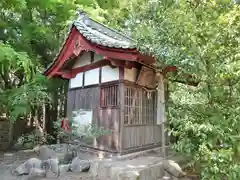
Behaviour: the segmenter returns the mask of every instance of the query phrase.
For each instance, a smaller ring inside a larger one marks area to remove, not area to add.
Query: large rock
[[[174,177],[175,178],[176,178],[175,180],[178,179],[178,178],[175,177],[171,175],[171,174],[166,171],[164,173],[164,177],[163,175],[162,179],[167,180],[174,180]]]
[[[62,164],[67,164],[72,162],[73,158],[77,156],[77,152],[73,149],[69,147],[65,144],[55,144],[57,145],[42,146],[39,148],[38,149],[40,159],[45,160],[53,158],[58,158],[59,162]]]
[[[34,143],[32,142],[27,142],[23,144],[23,148],[26,149],[33,149],[34,147]]]
[[[67,164],[71,163],[73,159],[77,156],[77,153],[74,151],[69,151],[65,153],[63,159],[61,161],[62,164]]]
[[[19,143],[15,143],[13,146],[13,149],[19,151],[17,150],[21,150],[23,147],[23,145]]]
[[[39,158],[42,160],[47,160],[53,158],[57,158],[57,155],[55,151],[51,149],[47,146],[45,145],[46,146],[41,146],[39,149]]]
[[[118,175],[118,179],[116,180],[139,180],[139,175],[137,171],[129,171],[125,172],[120,172]]]
[[[128,168],[125,166],[121,165],[117,165],[115,166],[111,166],[110,169],[109,175],[109,179],[113,180],[118,179],[118,177],[119,173],[120,173],[127,170]],[[92,170],[92,165],[91,168]]]
[[[90,166],[90,162],[87,160],[82,160],[78,157],[75,157],[72,161],[72,162],[70,166],[70,170],[73,172],[84,172],[89,170]]]
[[[178,178],[184,177],[186,175],[182,170],[180,166],[178,164],[171,160],[167,160],[163,162],[164,166],[165,171],[166,171],[173,176],[177,177]]]
[[[64,165],[59,165],[59,176],[63,175],[70,170],[70,164],[62,164]]]
[[[139,171],[139,180],[149,180],[151,177],[151,172],[149,168],[144,168],[140,170]]]
[[[51,176],[49,177],[55,176],[53,177],[58,176],[59,176],[59,162],[57,158],[52,158],[47,160],[46,160],[42,163],[44,164],[44,168],[45,168],[47,172],[46,175],[47,177]]]
[[[97,177],[97,176],[99,172],[99,168],[100,164],[104,161],[100,160],[94,160],[96,161],[91,161],[90,168],[90,173],[92,177]]]
[[[21,164],[17,167],[15,171],[17,175],[25,175],[30,173],[32,168],[34,168],[41,169],[42,165],[42,161],[36,158],[30,158],[30,159],[26,161],[27,162]]]
[[[28,180],[35,180],[40,177],[46,177],[46,171],[42,169],[36,168],[32,168],[29,173],[29,175]]]
[[[152,165],[149,166],[150,171],[150,175],[152,179],[157,179],[164,176],[164,166],[162,162],[159,162],[159,163]]]
[[[27,168],[25,163],[23,163],[19,165],[14,172],[14,174],[15,172],[17,176],[24,175],[28,175],[29,173],[29,172]]]
[[[110,175],[111,167],[113,167],[113,163],[108,161],[103,161],[99,164],[98,171],[98,178],[101,179],[108,179]],[[111,175],[112,177],[112,174]]]

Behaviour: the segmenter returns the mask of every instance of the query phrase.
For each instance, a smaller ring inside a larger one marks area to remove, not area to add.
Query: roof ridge
[[[91,20],[91,21],[104,27],[105,28],[106,28],[121,36],[122,36],[127,39],[133,42],[133,43],[137,43],[138,42],[134,39],[128,36],[124,33],[114,29],[114,28],[108,26],[102,23],[95,20],[88,15],[85,11],[81,10],[79,12],[79,17],[75,20],[74,20],[72,24],[74,24],[76,22],[81,22],[81,21],[85,24],[83,21],[87,19]]]
[[[88,16],[87,15],[88,18],[92,20],[92,21],[101,25],[112,31],[113,31],[119,35],[123,36],[128,39],[134,42],[138,42],[136,40],[128,36],[122,32],[120,32],[116,30],[115,29],[108,26],[104,24],[97,21],[96,21]]]
[[[99,34],[103,34],[103,36],[104,36],[114,39],[115,41],[119,41],[120,40],[115,37],[104,35],[106,34],[101,33]],[[74,23],[82,23],[82,24],[85,28],[89,28],[84,22],[78,21]],[[100,33],[96,30],[95,29],[96,33]],[[121,34],[121,36],[122,36],[122,35]],[[120,41],[120,43],[121,43],[121,42]]]

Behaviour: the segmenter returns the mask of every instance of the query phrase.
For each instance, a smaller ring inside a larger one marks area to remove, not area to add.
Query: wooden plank
[[[130,126],[126,127],[126,125],[123,129],[123,146],[124,150],[133,148],[146,146],[159,143],[161,142],[161,136],[158,134],[161,134],[161,128],[160,126],[156,126],[152,125],[150,126]]]
[[[117,150],[119,145],[119,109],[107,108],[100,110],[100,121],[99,126],[101,126],[112,131],[112,133],[99,138],[97,143],[97,147],[103,149]]]
[[[74,108],[75,100],[75,91],[68,91],[67,100],[67,117],[71,117],[72,116],[72,112]]]

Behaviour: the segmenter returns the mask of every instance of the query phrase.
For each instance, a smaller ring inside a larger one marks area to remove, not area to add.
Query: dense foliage
[[[39,131],[47,131],[52,135],[54,131],[53,122],[60,117],[65,116],[66,97],[65,95],[67,87],[65,81],[52,79],[53,83],[49,82],[42,74],[49,64],[54,60],[55,56],[59,49],[73,20],[77,17],[78,10],[82,9],[95,19],[102,22],[111,22],[110,17],[113,21],[113,16],[125,17],[118,13],[125,7],[117,1],[107,0],[109,1],[87,0],[51,0],[47,1],[25,0],[2,0],[0,3],[0,107],[0,117],[13,122],[20,119],[26,121],[26,126],[30,120],[30,126],[38,126]],[[120,19],[112,24],[116,26],[122,23],[124,18]],[[10,142],[12,141],[10,136]]]
[[[239,5],[234,4],[232,0],[155,0],[121,0],[51,0],[47,1],[27,0],[1,0],[0,5],[0,116],[12,121],[21,119],[35,121],[35,125],[40,123],[45,135],[50,133],[54,127],[53,121],[64,116],[65,105],[66,81],[56,80],[52,83],[40,74],[53,60],[60,46],[73,19],[77,16],[76,12],[81,8],[95,19],[120,29],[135,37],[139,42],[139,49],[155,56],[161,66],[170,65],[176,65],[180,69],[180,73],[168,74],[168,79],[173,80],[180,77],[181,73],[188,73],[201,83],[196,87],[192,87],[169,82],[170,98],[168,106],[168,114],[170,123],[173,128],[170,132],[179,139],[173,147],[180,152],[190,155],[193,159],[193,166],[202,173],[202,179],[218,180],[223,179],[236,180],[240,179],[240,117],[239,113],[240,107],[240,11]]]
[[[236,180],[240,178],[240,118],[239,114],[240,106],[240,82],[239,84],[240,76],[240,7],[229,0],[219,0],[201,1],[193,0],[187,1],[181,0],[177,1],[151,1],[143,6],[139,6],[133,14],[130,27],[135,31],[136,37],[140,43],[146,45],[139,47],[144,51],[150,51],[158,60],[160,65],[177,65],[181,72],[190,73],[201,83],[196,87],[192,87],[170,83],[170,99],[168,113],[170,122],[174,128],[171,131],[173,135],[178,136],[178,142],[174,145],[175,149],[181,152],[192,156],[196,167],[201,171],[202,179],[209,179],[218,180],[223,179]],[[169,79],[177,78],[178,74],[170,74]]]
[[[121,1],[123,2],[109,0],[105,1],[93,0],[74,0],[76,1],[64,0],[39,1],[31,0],[3,0],[0,4],[0,54],[0,72],[2,95],[5,97],[7,91],[7,96],[10,97],[9,93],[15,93],[15,91],[11,92],[4,90],[14,90],[15,88],[19,88],[27,90],[26,88],[21,88],[21,86],[32,81],[32,86],[34,81],[39,82],[39,78],[44,79],[38,75],[37,77],[35,75],[42,72],[53,60],[61,45],[72,22],[78,15],[78,10],[82,9],[93,18],[101,22],[112,23],[112,25],[117,26],[123,24],[126,16],[123,13],[128,14],[127,5],[128,1]],[[5,102],[1,102],[5,100],[5,98],[0,98],[1,105],[5,106],[4,112],[10,110],[15,107],[7,107]],[[37,97],[47,98],[47,94],[42,94],[42,90],[38,91],[38,87],[30,86],[36,88],[35,93],[41,92]],[[22,108],[26,107],[26,110],[30,109],[19,102]],[[10,105],[16,105],[16,101],[14,102],[10,102]],[[118,17],[115,22],[114,19],[117,15]],[[14,111],[14,116],[16,116],[16,111]],[[22,95],[25,96],[24,92]]]

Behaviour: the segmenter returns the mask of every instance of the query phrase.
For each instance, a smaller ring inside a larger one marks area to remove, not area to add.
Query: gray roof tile
[[[131,49],[136,48],[136,41],[102,24],[97,22],[85,15],[80,19],[76,20],[73,24],[79,31],[84,37],[93,43],[104,46],[114,48],[116,48]]]
[[[122,49],[132,49],[136,48],[136,41],[125,35],[116,31],[116,30],[110,28],[100,23],[95,21],[89,17],[85,14],[82,14],[81,18],[80,18],[73,23],[73,24],[84,37],[93,43],[107,47]],[[67,40],[72,28],[72,25],[69,30],[68,35],[65,39],[54,60],[52,63],[50,63],[43,73],[44,75],[56,62],[57,58],[59,55],[63,47]]]

